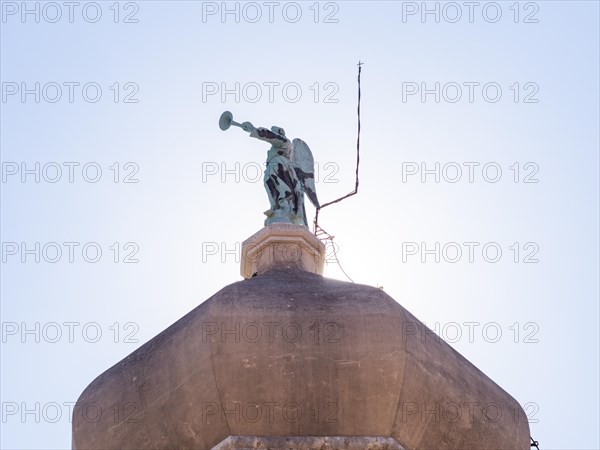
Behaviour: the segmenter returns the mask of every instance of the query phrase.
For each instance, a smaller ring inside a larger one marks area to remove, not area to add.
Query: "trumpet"
[[[233,125],[238,127],[243,128],[242,124],[241,124],[237,122],[233,121],[233,116],[231,112],[227,111],[224,111],[220,117],[219,121],[219,125],[220,129],[224,131],[228,129]]]

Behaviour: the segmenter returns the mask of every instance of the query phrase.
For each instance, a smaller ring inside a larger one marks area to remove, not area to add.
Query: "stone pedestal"
[[[250,278],[255,275],[261,274],[272,268],[294,268],[322,275],[325,256],[325,245],[305,227],[286,223],[275,223],[266,226],[255,234],[243,242],[241,260],[241,275],[246,279]]]

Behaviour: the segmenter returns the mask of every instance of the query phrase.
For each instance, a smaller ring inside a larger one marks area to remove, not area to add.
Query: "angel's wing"
[[[314,175],[314,161],[313,156],[309,147],[303,140],[297,138],[293,140],[293,151],[291,157],[291,161],[304,191],[307,195],[312,203],[316,208],[321,207],[317,198]]]

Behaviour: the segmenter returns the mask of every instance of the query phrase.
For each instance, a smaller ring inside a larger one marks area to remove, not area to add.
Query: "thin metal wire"
[[[358,67],[358,75],[357,79],[358,83],[358,96],[357,119],[357,147],[356,168],[355,175],[356,173],[355,186],[353,191],[339,198],[321,205],[320,207],[316,209],[316,213],[314,221],[314,229],[316,235],[318,230],[325,232],[318,224],[318,218],[320,210],[328,206],[339,202],[358,193],[359,179],[360,147],[360,133],[361,129],[360,114],[360,109],[361,91],[360,82],[361,70],[363,63],[359,60]]]
[[[332,238],[331,236],[330,241],[332,245],[333,252],[335,259],[336,262],[340,269],[349,280],[353,283],[354,283],[353,279],[348,275],[342,267],[340,262],[337,256],[337,251],[336,253],[335,245],[333,245],[333,236]]]
[[[539,442],[534,440],[532,437],[530,437],[531,441],[530,447],[534,447],[538,450],[540,450],[539,447]]]
[[[359,183],[360,146],[360,133],[361,129],[360,114],[361,88],[360,83],[361,71],[363,63],[359,60],[358,65],[358,75],[357,79],[358,83],[358,95],[357,118],[357,142],[356,146],[357,152],[356,159],[355,186],[353,191],[339,198],[322,205],[316,209],[315,217],[313,222],[314,232],[315,236],[321,240],[331,242],[336,263],[337,263],[340,269],[351,282],[354,282],[343,269],[338,258],[333,241],[334,237],[319,226],[318,219],[320,210],[328,206],[339,202],[358,193]]]

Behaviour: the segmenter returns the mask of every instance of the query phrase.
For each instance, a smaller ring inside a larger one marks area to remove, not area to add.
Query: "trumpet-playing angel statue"
[[[284,129],[275,125],[269,129],[260,127],[256,128],[249,122],[238,123],[233,121],[233,115],[227,111],[221,115],[219,123],[221,129],[226,130],[232,125],[237,126],[250,133],[250,136],[270,143],[271,147],[268,152],[264,177],[264,184],[270,203],[270,209],[264,212],[266,216],[265,225],[278,222],[283,222],[308,226],[304,202],[305,193],[316,208],[320,206],[316,193],[314,175],[314,159],[309,147],[305,142],[297,138],[291,141],[286,137]]]

